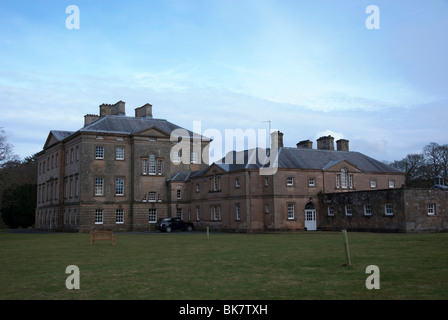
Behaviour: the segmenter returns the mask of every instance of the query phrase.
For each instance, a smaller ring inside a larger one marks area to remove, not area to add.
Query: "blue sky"
[[[360,151],[379,160],[398,161],[410,153],[419,153],[428,142],[448,143],[448,0],[413,1],[347,0],[336,1],[262,0],[66,1],[47,1],[1,0],[0,5],[0,93],[2,117],[0,127],[4,127],[16,153],[23,158],[41,150],[50,130],[77,130],[83,126],[83,115],[98,112],[98,105],[126,101],[127,115],[132,116],[135,108],[151,102],[154,117],[166,119],[189,129],[193,129],[193,121],[201,121],[202,130],[217,129],[224,135],[224,129],[268,129],[267,120],[271,121],[272,128],[283,132],[285,146],[293,146],[301,140],[314,140],[326,134],[350,140],[350,150]],[[77,5],[80,12],[80,29],[68,30],[65,23],[69,15],[65,11],[68,5]],[[380,29],[367,29],[365,23],[370,14],[364,11],[371,3],[379,8]]]

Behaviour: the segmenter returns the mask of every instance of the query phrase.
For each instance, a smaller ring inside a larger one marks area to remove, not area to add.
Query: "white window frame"
[[[287,206],[287,216],[288,220],[294,220],[295,218],[295,204],[291,203],[288,203]]]
[[[288,176],[287,178],[286,185],[289,186],[294,186],[294,177],[292,176]]]
[[[352,216],[353,211],[352,206],[353,205],[345,205],[345,215],[348,216]]]
[[[124,209],[116,209],[116,224],[124,224]]]
[[[236,221],[240,221],[241,219],[241,207],[239,203],[238,203],[236,204],[235,205],[235,211],[236,217]]]
[[[376,179],[370,179],[370,188],[375,188],[377,187],[377,183]]]
[[[95,177],[95,196],[103,196],[104,194],[104,178],[102,177]],[[66,187],[68,182],[66,179]]]
[[[103,209],[95,209],[95,224],[103,224],[103,217],[104,219],[103,213]]]
[[[391,179],[389,179],[389,188],[395,188],[395,180]]]
[[[149,192],[148,195],[148,202],[156,202],[156,196],[157,196],[156,192]]]
[[[371,216],[372,214],[372,208],[370,204],[365,204],[364,207],[364,215],[367,216]]]
[[[427,206],[427,215],[435,215],[436,213],[436,204],[434,203],[428,203]]]
[[[328,205],[327,212],[328,216],[334,216],[334,208],[331,204],[329,207]]]
[[[148,159],[142,159],[142,173],[143,175],[147,175],[148,173]]]
[[[155,154],[151,154],[149,155],[148,166],[148,174],[151,175],[156,175],[156,171],[157,165],[156,155]]]
[[[342,168],[341,171],[341,188],[346,189],[347,189],[348,185],[348,172],[346,168]]]
[[[148,214],[148,222],[151,223],[156,223],[157,221],[157,209],[155,208],[150,208],[148,212],[149,216]]]
[[[116,147],[116,160],[124,160],[125,150],[125,148],[123,147]]]
[[[392,216],[394,215],[393,208],[393,204],[391,203],[386,203],[384,207],[385,209],[385,215],[388,216]]]
[[[95,149],[95,159],[102,159],[100,160],[104,159],[104,146],[96,146]]]
[[[118,196],[124,196],[124,178],[120,177],[117,177],[115,180],[115,195]]]
[[[313,177],[311,178],[309,178],[308,181],[308,186],[311,187],[315,187],[315,178]]]

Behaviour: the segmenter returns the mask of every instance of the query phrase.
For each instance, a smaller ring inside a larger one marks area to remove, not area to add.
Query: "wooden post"
[[[346,266],[349,267],[351,266],[351,264],[349,248],[347,235],[347,231],[346,230],[342,230],[344,243],[344,247],[346,262]]]

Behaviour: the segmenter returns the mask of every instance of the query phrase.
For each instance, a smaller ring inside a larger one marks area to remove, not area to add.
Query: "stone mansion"
[[[316,150],[310,140],[301,141],[294,147],[283,147],[283,133],[275,132],[270,135],[278,152],[275,158],[276,172],[268,176],[259,170],[267,165],[257,157],[258,148],[229,153],[222,161],[210,164],[199,159],[208,153],[211,139],[178,126],[166,120],[153,118],[152,105],[148,104],[135,109],[135,116],[126,116],[125,103],[120,101],[115,104],[103,104],[99,106],[99,115],[85,114],[83,127],[76,132],[51,130],[42,151],[38,153],[38,191],[35,224],[36,229],[43,230],[86,232],[98,229],[118,231],[152,231],[158,218],[177,216],[194,223],[197,229],[209,228],[239,232],[252,232],[283,230],[338,230],[342,229],[391,231],[440,230],[448,229],[448,203],[447,190],[433,190],[413,191],[403,189],[404,173],[392,167],[358,152],[349,151],[349,140],[339,139],[334,148],[334,138],[330,136],[318,138]],[[182,141],[188,141],[190,154],[182,153],[176,146]],[[173,139],[173,132],[181,132]],[[272,148],[263,151],[269,155]]]

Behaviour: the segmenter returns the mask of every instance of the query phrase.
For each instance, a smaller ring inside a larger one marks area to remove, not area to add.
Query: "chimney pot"
[[[146,104],[140,107],[135,109],[135,117],[148,118],[152,118],[152,105],[148,103],[146,103]]]
[[[334,138],[330,135],[326,136],[324,136],[317,139],[317,148],[320,150],[334,150]]]
[[[303,140],[296,144],[297,148],[302,149],[312,149],[312,146],[313,142],[309,140]]]
[[[344,139],[340,139],[336,141],[337,149],[339,151],[349,151],[349,140]]]

